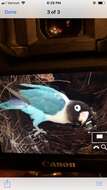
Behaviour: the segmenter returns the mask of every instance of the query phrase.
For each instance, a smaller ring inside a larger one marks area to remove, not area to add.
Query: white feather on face
[[[81,122],[82,126],[87,120],[89,116],[89,112],[87,111],[82,111],[81,113],[80,111],[79,118],[78,120]]]

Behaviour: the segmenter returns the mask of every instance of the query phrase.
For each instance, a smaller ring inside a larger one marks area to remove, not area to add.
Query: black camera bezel
[[[0,66],[0,75],[21,74],[44,73],[54,72],[52,73],[60,72],[70,72],[70,71],[74,72],[78,72],[83,71],[83,72],[92,71],[107,71],[107,64],[106,66],[107,59],[106,55],[97,55],[96,53],[88,52],[84,54],[85,53],[79,54],[67,55],[67,54],[60,57],[60,55],[56,55],[56,57],[46,56],[27,58],[19,58],[7,56],[5,55],[1,61]],[[35,154],[25,154],[3,153],[0,157],[0,168],[3,169],[9,169],[28,170],[32,170],[59,171],[97,171],[101,172],[107,170],[107,155],[66,155],[68,154],[62,155],[51,155],[47,154],[43,155]]]

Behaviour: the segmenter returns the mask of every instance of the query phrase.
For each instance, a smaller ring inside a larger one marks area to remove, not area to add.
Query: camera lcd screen
[[[84,71],[79,72],[71,71],[73,72],[53,73],[45,73],[39,74],[35,73],[31,74],[15,75],[6,75],[0,77],[0,143],[1,153],[22,153],[29,154],[27,153],[42,154],[67,154],[71,155],[80,154],[92,154],[96,155],[103,154],[107,154],[107,71],[96,71],[92,72]]]

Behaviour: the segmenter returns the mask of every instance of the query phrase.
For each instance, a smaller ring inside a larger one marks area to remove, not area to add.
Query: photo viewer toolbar
[[[91,190],[89,189],[96,190],[106,190],[107,188],[107,179],[105,178],[70,178],[6,178],[1,178],[0,181],[0,186],[1,190],[20,190],[24,189],[29,190],[29,189],[34,190],[37,188],[38,190],[42,190],[47,189],[45,190],[50,190],[50,187],[52,190],[56,189],[61,190],[65,190],[65,189],[69,190],[73,188],[73,189],[78,190]]]

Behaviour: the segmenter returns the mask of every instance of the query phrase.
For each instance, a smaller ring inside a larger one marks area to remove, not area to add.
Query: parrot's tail
[[[15,98],[13,99],[12,99],[8,101],[0,103],[0,110],[20,110],[25,113],[28,114],[33,121],[33,125],[36,126],[40,124],[41,122],[46,121],[47,121],[47,116],[44,112],[43,114],[43,111],[39,110],[31,105],[30,105],[26,103],[21,100]]]
[[[5,102],[1,102],[0,105],[0,109],[4,110],[17,109],[21,109],[23,105],[23,104],[27,104],[18,99],[14,99],[14,98],[10,100]]]

